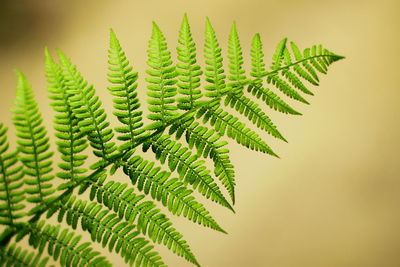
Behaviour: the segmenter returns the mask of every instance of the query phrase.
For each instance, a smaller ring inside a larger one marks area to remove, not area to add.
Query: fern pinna
[[[68,58],[59,50],[57,63],[45,48],[45,70],[48,83],[48,91],[55,114],[54,125],[58,156],[50,148],[49,138],[31,88],[23,74],[17,71],[18,79],[13,120],[17,137],[17,149],[10,152],[6,134],[8,128],[0,123],[0,222],[2,226],[0,260],[1,266],[48,266],[49,255],[62,266],[111,266],[110,262],[98,252],[93,250],[88,242],[80,244],[80,237],[73,232],[78,228],[110,251],[117,253],[131,266],[166,266],[154,248],[155,243],[163,245],[192,264],[201,265],[181,233],[172,225],[171,215],[182,216],[195,223],[226,233],[198,198],[203,197],[234,211],[236,177],[227,146],[229,138],[250,149],[278,156],[265,141],[263,131],[280,140],[286,141],[261,104],[285,114],[301,115],[283,98],[287,97],[308,104],[306,96],[313,95],[307,84],[319,85],[319,73],[325,74],[330,64],[343,58],[319,46],[313,46],[302,51],[294,44],[284,39],[278,44],[269,69],[265,66],[260,34],[254,36],[250,53],[252,66],[248,75],[243,67],[244,58],[236,26],[233,22],[228,41],[227,62],[228,68],[224,68],[223,54],[215,32],[208,17],[206,23],[204,51],[205,65],[203,70],[197,62],[197,49],[190,30],[188,19],[185,14],[179,33],[176,64],[174,63],[161,30],[154,21],[148,52],[147,96],[150,124],[145,124],[138,89],[138,73],[134,71],[113,30],[110,33],[110,47],[108,53],[108,90],[113,97],[114,109],[112,113],[121,122],[119,126],[112,128],[94,87],[87,82]],[[83,167],[90,150],[98,160],[89,169]],[[118,168],[129,179],[124,183],[114,181]],[[67,226],[46,224],[44,220],[53,216]],[[22,249],[17,243],[26,236],[32,250]],[[155,161],[144,159],[139,152],[140,147],[143,152],[153,153]],[[58,169],[53,173],[53,160],[59,157]],[[53,179],[61,179],[58,187],[53,186]],[[168,212],[161,212],[160,205],[164,206]],[[79,197],[87,191],[89,197]]]

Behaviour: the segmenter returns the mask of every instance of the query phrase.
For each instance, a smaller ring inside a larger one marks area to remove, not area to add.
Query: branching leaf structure
[[[139,74],[130,63],[114,31],[110,29],[110,44],[108,52],[108,90],[113,100],[113,112],[105,111],[95,88],[86,81],[67,56],[58,50],[58,61],[52,58],[49,51],[45,48],[45,71],[48,84],[47,90],[54,112],[54,130],[56,150],[52,150],[51,143],[32,89],[23,74],[17,70],[18,81],[14,105],[12,111],[17,140],[16,150],[11,149],[7,137],[7,127],[0,122],[0,223],[2,227],[0,238],[0,266],[49,266],[51,258],[59,266],[111,266],[110,261],[92,248],[90,242],[81,242],[81,235],[74,232],[80,231],[111,252],[119,254],[129,266],[167,266],[156,250],[158,245],[162,245],[195,266],[200,266],[201,259],[197,259],[189,243],[174,225],[172,216],[180,216],[192,222],[222,233],[227,233],[206,207],[205,202],[215,203],[234,212],[236,181],[234,166],[229,154],[227,137],[250,149],[279,157],[267,143],[267,135],[288,142],[270,117],[270,110],[289,115],[301,115],[288,100],[308,104],[306,97],[314,95],[308,85],[317,86],[320,82],[319,74],[326,74],[330,65],[343,58],[318,45],[303,50],[285,38],[278,44],[269,67],[265,65],[260,34],[255,34],[251,44],[251,68],[247,74],[243,66],[246,55],[242,50],[236,23],[232,25],[227,45],[227,59],[223,60],[224,54],[210,20],[206,17],[204,50],[205,67],[201,67],[197,60],[196,44],[192,36],[188,18],[185,13],[178,36],[177,60],[172,57],[160,27],[154,22],[148,50],[148,66],[145,77],[147,86],[138,83]],[[147,88],[148,124],[143,116],[145,103],[139,98],[138,88]],[[85,168],[90,152],[94,154],[96,162]],[[31,248],[27,249],[21,247],[18,243],[26,237]],[[45,220],[55,217],[60,225],[45,224]],[[120,125],[112,127],[110,121],[114,116]],[[139,151],[153,156],[153,160],[146,159]],[[60,161],[53,167],[53,161],[56,157]],[[56,180],[60,186],[53,186]]]

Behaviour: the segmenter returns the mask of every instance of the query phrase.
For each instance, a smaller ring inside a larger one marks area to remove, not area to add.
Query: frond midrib
[[[257,117],[257,121],[255,123],[254,121],[249,119],[249,121],[256,125],[257,125],[258,120],[259,121],[263,122],[264,126],[263,128],[265,128],[268,132],[270,131],[272,136],[276,137],[286,142],[288,142],[287,141],[276,128],[274,128],[271,120],[265,113],[262,115],[259,113],[263,111],[262,110],[256,111],[257,106],[259,105],[249,105],[249,103],[253,101],[251,100],[247,103],[243,100],[243,96],[244,97],[248,99],[241,91],[237,94],[234,92],[232,92],[228,95],[233,98],[238,102],[239,102],[249,110],[250,110],[253,115]],[[269,119],[269,121],[267,120],[265,119]],[[265,116],[266,118],[262,117]]]
[[[225,120],[227,116],[220,116],[220,113],[216,112],[215,114],[213,109],[209,107],[205,107],[211,112],[213,112],[212,116],[214,116],[218,117],[218,119],[222,121],[227,125],[228,125],[233,128],[238,132],[245,136],[249,139],[255,144],[257,144],[261,147],[269,154],[270,154],[270,150],[273,154],[271,155],[277,156],[277,155],[273,153],[271,149],[265,144],[261,144],[264,142],[261,140],[256,140],[254,136],[253,135],[251,136],[244,133],[244,131],[239,128],[236,124],[237,123],[229,123],[229,120]],[[221,108],[219,108],[219,110],[224,110]],[[248,129],[250,128],[246,128],[244,129]]]
[[[30,224],[27,224],[27,228],[28,228],[32,235],[36,234],[40,236],[40,237],[45,236],[46,238],[46,244],[50,238],[53,242],[54,242],[63,247],[63,250],[68,249],[69,253],[71,253],[74,255],[74,259],[77,256],[87,264],[88,263],[90,263],[90,259],[89,261],[84,257],[80,257],[82,256],[73,249],[75,248],[69,248],[71,247],[67,244],[65,244],[58,239],[58,238],[53,236],[45,231],[41,231]]]
[[[184,153],[180,156],[178,157],[173,153],[165,147],[159,144],[157,143],[159,142],[153,142],[152,145],[157,147],[163,151],[167,151],[167,154],[171,155],[178,159],[180,163],[184,164],[187,168],[191,170],[196,176],[196,178],[202,181],[204,185],[207,185],[208,190],[210,190],[216,195],[220,198],[217,198],[224,203],[224,207],[226,205],[232,209],[232,207],[230,207],[230,205],[226,200],[220,191],[214,191],[219,189],[217,188],[215,188],[215,189],[209,186],[207,182],[203,179],[203,177],[196,169],[191,166],[191,164],[186,163],[186,160],[182,160],[181,157]],[[202,164],[201,164],[197,167],[201,166],[205,166]]]
[[[158,220],[153,220],[153,217],[149,216],[148,213],[144,212],[135,204],[131,204],[130,202],[123,198],[121,198],[120,194],[115,194],[113,191],[109,190],[111,188],[106,188],[101,185],[98,184],[94,181],[90,180],[89,182],[91,183],[93,187],[100,188],[105,191],[114,198],[118,200],[119,203],[123,203],[125,204],[125,208],[123,209],[126,209],[131,206],[132,210],[138,210],[140,214],[144,215],[148,220],[153,222],[158,225],[160,229],[164,229],[163,233],[169,236],[174,242],[178,244],[179,247],[184,251],[186,255],[190,255],[195,262],[197,262],[192,252],[191,252],[189,247],[186,249],[179,241],[179,239],[176,239],[169,231],[165,231],[167,229],[162,227],[163,225],[164,224],[160,224]],[[96,201],[100,204],[104,203],[105,202]],[[110,207],[109,210],[111,210]],[[107,206],[109,205],[104,205]]]
[[[134,144],[135,141],[134,136],[134,132],[132,120],[131,103],[129,96],[129,94],[132,92],[128,92],[129,86],[129,85],[127,82],[127,78],[125,74],[124,67],[122,64],[121,53],[120,55],[121,49],[116,49],[117,53],[118,61],[118,65],[121,71],[123,80],[124,82],[124,86],[126,89],[126,100],[128,101],[124,102],[127,104],[129,123],[129,128],[131,139],[132,144]]]
[[[280,67],[270,72],[266,72],[263,76],[264,77],[266,77],[274,74],[279,72],[280,71],[291,67],[295,65],[297,65],[305,61],[307,61],[315,58],[332,57],[336,57],[339,59],[345,58],[343,56],[339,56],[334,54],[328,54],[326,55],[317,55],[305,58],[301,60],[299,60],[288,65],[286,65],[282,67]]]
[[[97,136],[96,138],[99,138],[99,142],[101,145],[101,149],[103,157],[106,159],[107,155],[104,144],[103,137],[100,132],[96,117],[86,96],[86,94],[81,87],[75,76],[76,76],[77,73],[74,74],[71,70],[71,65],[66,68],[66,69],[69,73],[70,77],[73,78],[74,84],[77,90],[81,91],[80,92],[81,97],[84,101],[84,105],[86,105],[87,109],[89,112],[93,122],[94,123]],[[92,85],[86,85],[90,87]],[[95,97],[97,96],[92,96]]]
[[[91,216],[91,214],[87,214],[82,211],[78,210],[76,210],[67,206],[65,207],[72,213],[77,214],[79,218],[83,217],[87,219],[95,222],[103,227],[109,231],[114,235],[118,236],[118,240],[119,239],[124,241],[122,242],[129,243],[129,241],[126,241],[126,236],[129,232],[132,233],[132,230],[128,231],[125,235],[121,235],[120,232],[122,231],[116,231],[115,228],[117,227],[109,227],[106,222],[106,224],[105,225],[102,219],[97,219],[97,216]],[[141,249],[137,249],[137,252],[141,254],[143,258],[147,258],[149,262],[152,262],[152,258],[146,253],[144,253]],[[111,213],[112,215],[116,215],[111,220],[119,216],[115,213]],[[110,213],[107,211],[107,213],[103,216],[105,216]],[[86,231],[90,232],[89,227]],[[104,237],[102,234],[102,238]],[[101,211],[102,210],[98,211],[101,212]]]

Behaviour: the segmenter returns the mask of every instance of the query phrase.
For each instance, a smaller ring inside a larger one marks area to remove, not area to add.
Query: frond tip
[[[107,87],[110,92],[114,97],[113,99],[115,111],[113,113],[123,125],[115,128],[116,132],[119,134],[117,139],[125,142],[119,147],[119,150],[124,150],[134,144],[139,137],[144,131],[142,119],[142,112],[140,109],[140,103],[136,93],[138,73],[132,71],[132,66],[130,66],[125,54],[116,36],[115,32],[111,29],[110,32],[110,46],[108,58],[109,67],[108,80],[112,85]]]
[[[34,98],[33,92],[24,75],[16,69],[18,77],[18,81],[15,99],[14,103],[15,107],[11,110],[15,115],[13,118],[17,136],[18,150],[20,154],[19,158],[24,165],[23,172],[27,177],[23,181],[30,186],[24,190],[31,195],[26,200],[33,203],[41,203],[45,204],[52,199],[52,194],[56,191],[52,187],[51,181],[55,177],[50,173],[53,171],[51,158],[54,152],[48,151],[50,147],[49,140],[46,129],[42,124],[42,117],[39,111],[38,106]]]
[[[178,84],[178,91],[181,97],[177,97],[178,108],[182,110],[189,110],[195,107],[198,107],[200,103],[199,100],[202,96],[201,90],[197,88],[200,86],[200,77],[199,77],[202,73],[198,64],[196,64],[196,48],[190,30],[190,28],[186,14],[185,13],[181,28],[179,32],[179,38],[178,42],[182,45],[177,47],[178,57],[179,63],[177,63]]]

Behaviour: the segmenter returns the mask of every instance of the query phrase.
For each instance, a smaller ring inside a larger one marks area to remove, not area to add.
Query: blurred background
[[[244,53],[245,67],[249,70],[251,38],[260,32],[264,46],[265,61],[269,65],[276,45],[282,38],[287,37],[302,49],[321,43],[328,49],[347,58],[331,66],[327,76],[321,76],[320,87],[314,88],[315,96],[309,99],[310,107],[290,102],[303,116],[284,116],[275,112],[268,112],[289,143],[278,142],[267,135],[267,142],[282,159],[277,159],[245,149],[231,142],[231,158],[235,168],[237,181],[235,214],[203,200],[215,218],[229,234],[224,235],[191,223],[181,218],[172,219],[189,244],[203,267],[297,267],[344,266],[349,267],[400,266],[400,166],[399,161],[400,141],[399,112],[400,101],[399,78],[400,70],[400,0],[339,0],[335,1],[295,0],[200,1],[184,0],[156,1],[120,1],[2,0],[0,7],[0,121],[9,126],[9,139],[15,140],[10,111],[16,85],[16,76],[12,68],[21,69],[32,85],[48,128],[51,134],[53,111],[49,106],[44,73],[44,47],[47,46],[54,57],[59,47],[78,67],[88,81],[93,84],[104,103],[104,107],[111,113],[112,103],[107,90],[107,56],[109,28],[114,29],[129,59],[140,75],[139,96],[146,101],[145,86],[146,52],[153,20],[157,22],[164,34],[175,59],[178,32],[184,12],[187,13],[197,47],[199,63],[203,64],[202,54],[204,38],[205,15],[210,17],[225,56],[231,24],[235,19]],[[168,266],[191,266],[181,258],[157,246]],[[112,259],[116,266],[125,266],[119,256],[114,255]]]

